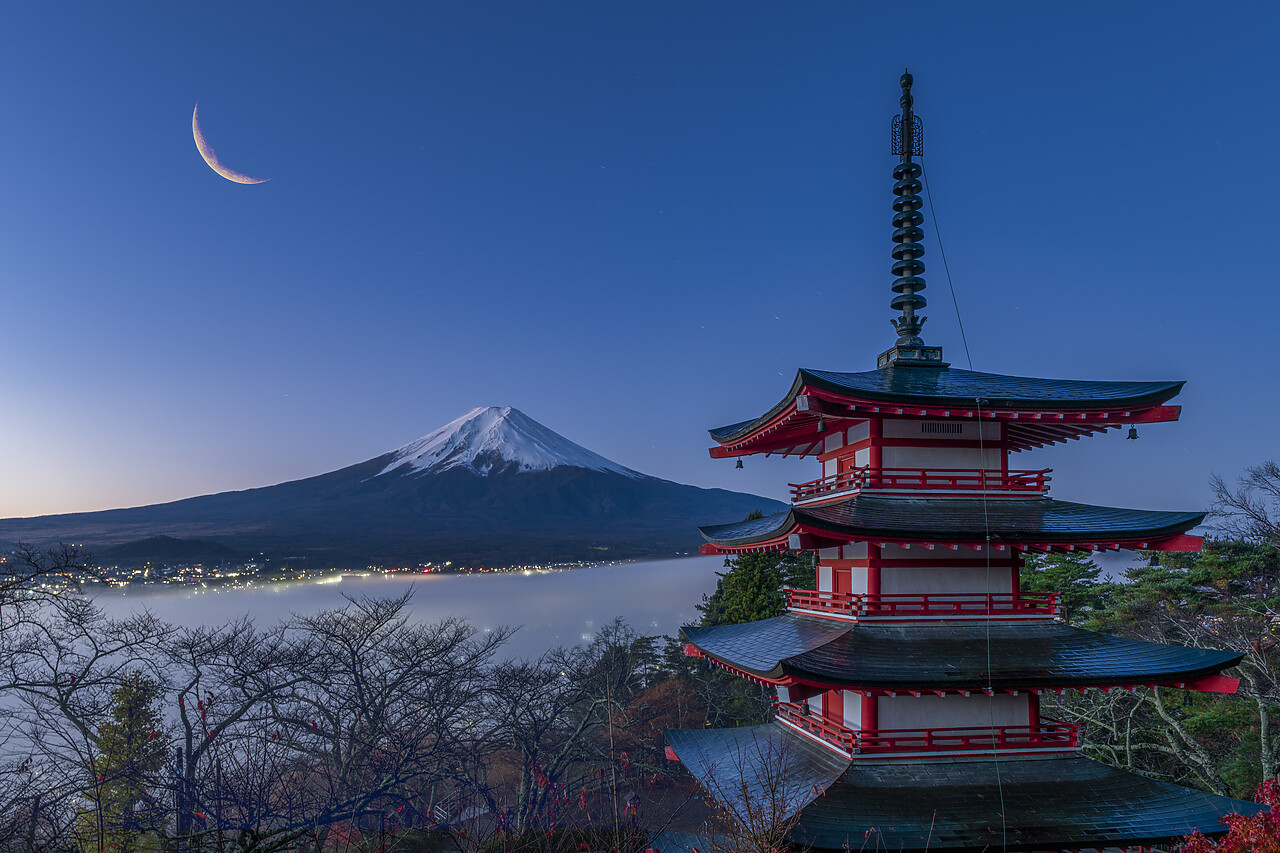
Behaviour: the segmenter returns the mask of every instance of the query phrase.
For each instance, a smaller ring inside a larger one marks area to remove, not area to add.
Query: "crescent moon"
[[[197,148],[203,159],[212,170],[228,180],[242,184],[259,184],[270,180],[270,178],[254,178],[234,170],[221,163],[214,150],[207,142],[198,123],[198,103],[193,111],[192,122],[193,137]]]

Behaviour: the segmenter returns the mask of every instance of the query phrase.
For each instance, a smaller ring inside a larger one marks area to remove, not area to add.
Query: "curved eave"
[[[824,436],[816,430],[819,418],[854,418],[907,416],[999,420],[1007,422],[1011,448],[1024,449],[1060,442],[1133,423],[1177,420],[1179,408],[1162,405],[1180,392],[1184,382],[1101,382],[1037,379],[936,368],[900,367],[855,374],[846,374],[800,369],[787,395],[762,416],[708,431],[719,446],[710,451],[715,458],[761,453],[808,455],[818,451]],[[915,380],[929,376],[950,378],[949,382],[931,383],[915,381],[895,382],[895,376]],[[971,389],[972,396],[961,394],[959,389]]]
[[[820,852],[870,848],[899,851],[952,851],[1101,849],[1166,843],[1196,832],[1215,837],[1227,831],[1220,819],[1231,813],[1251,815],[1267,810],[1264,805],[1215,795],[1130,773],[1078,755],[1017,761],[970,761],[907,763],[854,761],[839,779],[803,808],[791,837],[799,847]]]
[[[685,626],[681,628],[681,635],[704,656],[740,673],[763,681],[780,682],[786,679],[781,660],[812,651],[839,639],[851,629],[851,625],[833,620],[787,614],[782,616],[750,623],[714,626]]]
[[[1105,507],[1041,498],[985,501],[981,498],[947,499],[918,499],[854,496],[844,500],[810,507],[798,507],[756,520],[698,528],[709,544],[703,553],[728,553],[779,549],[807,550],[859,541],[905,544],[992,544],[998,547],[1092,550],[1116,548],[1163,550],[1198,550],[1199,539],[1181,535],[1203,521],[1205,513],[1167,512]]]
[[[1239,663],[1242,653],[1145,642],[1088,631],[1053,621],[1028,625],[957,623],[904,626],[858,625],[789,614],[773,619],[739,625],[682,628],[682,633],[699,654],[743,675],[778,684],[800,683],[868,692],[1000,689],[1050,689],[1155,685],[1184,685],[1198,689],[1197,683]]]
[[[871,848],[900,851],[1060,850],[1160,844],[1196,832],[1215,837],[1227,831],[1220,818],[1231,813],[1251,815],[1266,811],[1267,806],[1214,795],[1130,773],[1077,755],[1012,761],[977,758],[905,762],[845,758],[778,724],[742,728],[663,731],[670,749],[711,796],[739,810],[764,801],[779,810],[778,819],[792,823],[791,839],[797,847],[821,852]],[[688,853],[693,849],[714,849],[704,837],[660,836],[650,845],[659,853]]]
[[[747,804],[764,796],[775,798],[791,815],[811,803],[819,794],[837,781],[850,764],[847,758],[806,738],[797,737],[779,724],[768,724],[727,729],[662,730],[667,746],[712,796],[719,800]]]

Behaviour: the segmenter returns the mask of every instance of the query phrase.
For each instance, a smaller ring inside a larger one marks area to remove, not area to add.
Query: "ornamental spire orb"
[[[940,347],[926,347],[920,333],[927,318],[916,313],[928,303],[920,292],[927,286],[921,274],[925,271],[923,237],[922,166],[912,159],[923,155],[922,124],[912,109],[914,101],[911,91],[914,80],[908,70],[900,78],[902,93],[900,99],[901,113],[895,116],[891,125],[891,152],[901,160],[893,169],[893,241],[891,273],[896,277],[891,286],[895,294],[890,303],[891,308],[903,312],[891,320],[899,336],[894,347],[879,357],[878,366],[883,367],[893,364],[942,366]]]

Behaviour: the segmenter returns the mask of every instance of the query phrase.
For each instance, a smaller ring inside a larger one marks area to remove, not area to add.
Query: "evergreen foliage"
[[[153,831],[163,817],[162,806],[153,795],[156,774],[164,764],[167,740],[160,710],[161,687],[156,681],[139,673],[132,673],[112,692],[109,716],[98,725],[89,768],[96,775],[85,794],[89,806],[81,810],[77,822],[77,842],[83,853],[130,853],[157,848],[157,839]]]
[[[1071,552],[1066,554],[1048,553],[1028,557],[1020,579],[1020,591],[1032,593],[1059,593],[1059,606],[1065,610],[1067,621],[1080,624],[1103,608],[1114,590],[1114,585],[1100,581],[1101,569],[1087,554]]]
[[[1280,548],[1272,544],[1236,540],[1209,540],[1200,552],[1143,552],[1143,562],[1129,568],[1118,582],[1102,581],[1093,567],[1074,555],[1037,557],[1022,575],[1023,589],[1063,591],[1074,621],[1090,629],[1155,642],[1235,650],[1244,654],[1242,664],[1224,674],[1241,678],[1240,691],[1232,695],[1159,688],[1046,697],[1045,714],[1084,724],[1085,750],[1107,763],[1220,793],[1244,798],[1260,784],[1280,776],[1280,735],[1275,731],[1280,705]]]
[[[784,588],[813,588],[815,584],[815,570],[811,555],[806,552],[776,551],[741,554],[725,560],[726,572],[719,573],[715,591],[698,606],[704,626],[753,622],[779,615],[785,608]]]
[[[726,571],[718,573],[716,590],[698,606],[704,626],[745,623],[777,616],[785,610],[784,588],[813,588],[817,583],[812,555],[804,552],[775,551],[741,554],[725,560]],[[709,725],[718,727],[752,725],[769,720],[775,694],[772,689],[709,666],[706,662],[684,660],[684,674],[696,688]],[[681,666],[669,652],[668,666]],[[762,517],[756,510],[746,520]]]

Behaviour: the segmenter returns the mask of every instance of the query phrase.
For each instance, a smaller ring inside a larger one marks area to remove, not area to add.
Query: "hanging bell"
[[[737,469],[741,469],[744,467],[743,462],[741,458],[739,458],[736,462],[735,468]]]
[[[825,421],[825,419],[820,416],[818,421],[816,430],[818,434],[824,433],[828,430]]]
[[[1137,440],[1139,437],[1138,432],[1135,426],[1128,427],[1129,428],[1126,440]]]

